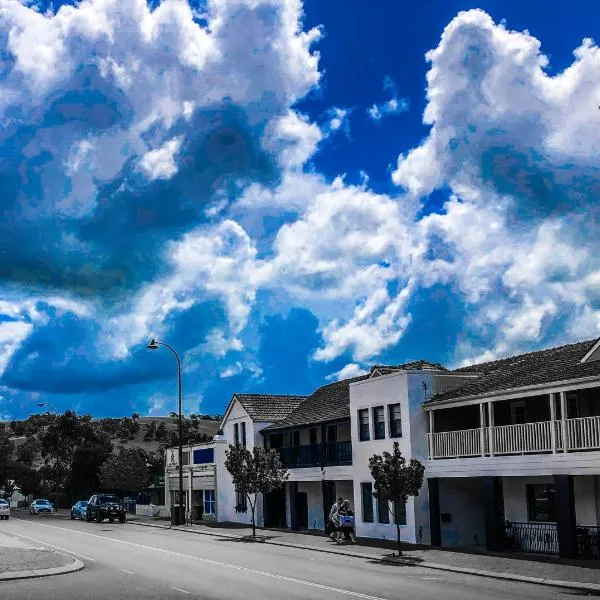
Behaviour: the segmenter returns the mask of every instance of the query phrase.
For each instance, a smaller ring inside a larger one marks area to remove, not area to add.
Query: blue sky
[[[167,413],[176,407],[175,363],[166,351],[149,353],[144,346],[153,335],[175,346],[184,360],[184,412],[221,413],[233,392],[308,393],[323,383],[366,371],[370,365],[424,358],[452,366],[600,336],[600,243],[597,235],[600,182],[596,160],[600,152],[600,52],[593,41],[600,25],[600,12],[593,2],[548,3],[542,2],[381,2],[375,11],[357,0],[323,2],[319,0],[213,0],[205,3],[86,0],[76,6],[0,0],[0,112],[0,418],[26,417],[40,401],[100,416]]]

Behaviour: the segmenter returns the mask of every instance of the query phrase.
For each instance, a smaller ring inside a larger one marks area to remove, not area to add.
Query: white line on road
[[[171,589],[179,592],[185,594],[191,594],[191,592],[173,586],[169,586],[170,588]]]
[[[19,533],[11,532],[15,535],[35,542],[54,549],[60,551],[63,553],[67,553],[71,555],[77,556],[86,560],[93,562],[95,562],[95,559],[89,557],[72,551],[67,549],[62,548],[44,541],[39,540]],[[42,525],[48,527],[53,527],[46,525]],[[61,527],[57,529],[62,529]]]
[[[121,571],[127,574],[131,575],[135,575],[135,573],[127,570],[125,569],[121,569]]]
[[[227,568],[243,572],[306,586],[324,590],[358,598],[365,600],[386,600],[382,598],[316,583],[254,569],[232,564],[194,556],[137,543],[113,538],[76,530],[39,523],[36,524],[39,526],[60,530],[85,536],[107,540],[126,545],[188,559],[215,566]]]

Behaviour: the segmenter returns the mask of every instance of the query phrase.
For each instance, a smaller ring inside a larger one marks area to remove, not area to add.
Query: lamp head
[[[155,338],[153,338],[149,344],[148,343],[147,348],[151,350],[155,350],[159,348],[159,344],[157,342]]]
[[[39,407],[43,407],[47,405],[46,404],[42,402],[41,402],[37,403],[38,408]]]

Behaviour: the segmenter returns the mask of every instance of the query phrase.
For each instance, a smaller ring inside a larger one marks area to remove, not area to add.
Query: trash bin
[[[203,506],[201,505],[195,505],[194,508],[193,515],[193,519],[198,521],[203,519]]]
[[[171,505],[171,525],[177,526],[184,524],[184,520],[182,517],[182,508],[184,508],[179,505]]]

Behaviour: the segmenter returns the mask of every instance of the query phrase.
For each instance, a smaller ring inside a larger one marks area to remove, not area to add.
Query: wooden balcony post
[[[493,404],[490,400],[488,403],[488,431],[489,453],[490,456],[494,456],[494,441],[493,437],[494,427],[494,417]]]
[[[551,444],[552,452],[554,455],[557,451],[556,421],[555,393],[551,393],[549,396],[550,409],[551,425]]]
[[[434,419],[433,410],[428,411],[429,419],[429,432],[428,439],[429,459],[433,459],[434,457],[433,439],[434,427]]]
[[[567,410],[566,393],[563,391],[560,392],[561,416],[561,426],[562,436],[563,452],[568,452],[567,428],[566,424]]]
[[[485,456],[486,452],[485,443],[485,433],[486,435],[485,426],[485,408],[483,403],[479,404],[480,410],[480,450],[481,456]]]

